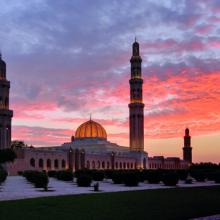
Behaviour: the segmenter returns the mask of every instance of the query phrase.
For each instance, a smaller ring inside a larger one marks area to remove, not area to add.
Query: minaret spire
[[[186,128],[185,131],[184,141],[183,154],[183,160],[189,162],[187,163],[192,164],[192,151],[191,142],[191,138],[189,130],[189,128]]]
[[[130,138],[130,150],[135,151],[143,151],[144,149],[144,108],[142,92],[143,79],[142,78],[141,64],[142,60],[139,53],[139,44],[136,40],[135,36],[135,41],[132,46],[132,56],[130,60],[131,66],[131,79],[129,80],[130,86],[130,97],[129,112],[129,116]]]

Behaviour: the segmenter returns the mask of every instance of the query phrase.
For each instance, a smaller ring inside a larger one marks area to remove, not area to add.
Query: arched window
[[[122,169],[122,162],[120,162],[120,169]]]
[[[97,164],[97,168],[100,169],[101,165],[100,161],[98,161]]]
[[[62,168],[66,168],[66,162],[63,158],[62,163]]]
[[[144,158],[143,161],[143,168],[146,169],[146,158]]]
[[[131,163],[131,169],[133,169],[133,163]]]
[[[137,163],[135,161],[135,169],[137,169]]]
[[[87,161],[86,164],[86,168],[90,169],[90,161]]]
[[[95,161],[92,161],[92,169],[95,169]]]
[[[102,168],[105,169],[105,162],[103,160],[102,164]]]
[[[44,164],[43,159],[39,159],[39,167],[42,168],[43,168]]]
[[[58,159],[55,159],[54,164],[54,166],[56,169],[60,167],[59,166]]]
[[[115,163],[115,168],[118,169],[118,162]]]
[[[123,168],[126,169],[126,163],[124,161],[123,166]]]
[[[31,157],[30,162],[31,167],[35,167],[35,160],[36,159],[32,158]]]
[[[49,159],[47,159],[47,168],[51,168],[51,160]]]
[[[127,163],[127,168],[130,169],[130,165],[131,164]]]
[[[107,169],[111,168],[110,167],[110,163],[111,162],[107,161]]]

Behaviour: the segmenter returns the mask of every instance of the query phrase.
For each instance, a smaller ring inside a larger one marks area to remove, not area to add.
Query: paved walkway
[[[204,217],[192,219],[193,220],[220,220],[220,215],[214,215],[212,216]]]
[[[17,176],[9,176],[5,182],[0,188],[0,201],[7,200],[14,200],[18,199],[31,198],[47,196],[68,195],[80,194],[97,193],[97,192],[93,192],[93,187],[79,187],[73,182],[68,182],[60,181],[54,178],[50,178],[49,185],[49,190],[52,191],[45,192],[40,189],[34,188],[32,184],[26,181],[25,177]],[[153,184],[141,183],[136,187],[127,187],[122,184],[113,184],[111,180],[105,180],[99,183],[101,192],[98,193],[107,192],[131,191],[140,190],[159,189],[168,188],[172,188],[162,185],[164,184]],[[205,186],[209,186],[218,185],[212,182],[198,183],[196,182],[192,184],[185,184],[182,182],[180,182],[177,187],[192,187]]]

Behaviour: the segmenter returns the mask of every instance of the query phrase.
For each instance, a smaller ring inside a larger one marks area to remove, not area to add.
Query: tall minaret
[[[191,136],[189,134],[189,130],[187,127],[185,130],[184,142],[183,153],[183,160],[189,162],[187,163],[192,164],[192,153],[191,140]]]
[[[130,150],[135,151],[144,151],[144,107],[142,93],[142,85],[143,83],[141,66],[142,60],[139,53],[139,45],[137,41],[136,43],[136,38],[134,44],[133,42],[132,51],[132,56],[130,60],[131,66],[131,79],[129,80],[130,86],[130,96],[129,113],[129,117],[130,139]]]
[[[0,55],[0,149],[9,148],[10,148],[11,144],[11,120],[13,116],[13,111],[11,110],[9,110],[9,97],[10,83],[6,78],[6,63],[2,60],[1,53]]]

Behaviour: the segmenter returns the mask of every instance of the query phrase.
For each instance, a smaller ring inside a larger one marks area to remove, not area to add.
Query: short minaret
[[[11,147],[11,120],[13,116],[13,111],[11,110],[9,110],[9,97],[10,83],[6,78],[6,63],[2,60],[1,53],[0,56],[0,149],[9,148]]]
[[[184,142],[183,153],[183,160],[189,162],[187,163],[192,164],[192,153],[191,140],[191,136],[189,134],[189,130],[187,127],[185,130]]]
[[[141,66],[142,60],[140,56],[139,49],[139,45],[137,41],[136,43],[136,38],[134,44],[133,42],[132,51],[132,56],[130,60],[131,66],[131,79],[129,80],[130,86],[130,96],[129,113],[129,117],[130,139],[130,150],[135,151],[144,151],[144,108],[142,92],[142,85],[143,83]]]

